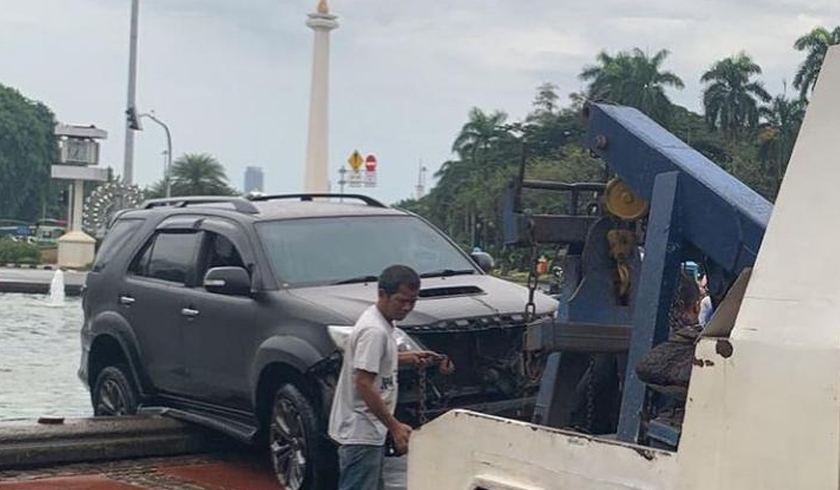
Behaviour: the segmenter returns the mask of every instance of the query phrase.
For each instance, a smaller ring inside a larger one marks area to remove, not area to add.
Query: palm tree
[[[723,129],[729,137],[737,136],[744,127],[756,127],[759,121],[759,101],[768,102],[771,98],[761,82],[751,78],[762,73],[761,68],[744,52],[735,56],[726,58],[715,63],[712,68],[702,75],[701,82],[709,84],[702,94],[707,120],[711,127]]]
[[[474,107],[469,114],[468,122],[464,124],[452,147],[452,151],[458,154],[462,160],[472,160],[474,164],[484,157],[488,149],[502,138],[506,133],[503,127],[508,117],[506,113],[499,111],[495,111],[490,114],[485,113],[481,109]]]
[[[659,51],[651,57],[639,48],[635,48],[629,52],[620,52],[614,57],[602,51],[597,57],[598,64],[585,67],[578,77],[582,80],[591,82],[587,91],[590,99],[597,100],[606,100],[625,105],[635,107],[661,123],[666,123],[669,119],[672,103],[664,91],[668,88],[684,89],[684,82],[671,71],[662,71],[662,65],[670,52],[664,49]]]
[[[793,83],[794,87],[800,90],[800,97],[805,99],[809,91],[813,90],[815,85],[822,65],[829,46],[840,44],[840,25],[831,31],[823,27],[817,27],[807,34],[797,39],[794,44],[795,50],[808,52],[805,61],[803,61],[795,75]]]
[[[764,120],[758,134],[759,156],[766,164],[770,171],[768,176],[771,180],[773,194],[777,193],[788,163],[805,114],[806,104],[802,99],[789,99],[782,94],[773,99],[770,105],[760,108],[761,115]]]
[[[208,154],[188,154],[181,155],[172,165],[171,172],[171,192],[173,196],[204,195],[232,195],[236,192],[227,184],[228,180],[223,166],[212,156]]]

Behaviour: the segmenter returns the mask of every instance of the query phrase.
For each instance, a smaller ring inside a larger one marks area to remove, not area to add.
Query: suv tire
[[[288,490],[321,490],[327,487],[330,481],[328,468],[331,464],[329,453],[323,446],[318,415],[311,403],[295,385],[286,383],[280,386],[275,393],[271,410],[271,418],[268,425],[268,449],[274,473],[281,485]]]
[[[129,376],[130,371],[126,365],[108,366],[101,370],[96,379],[91,396],[95,416],[112,416],[133,415],[137,413],[138,403],[138,391]]]

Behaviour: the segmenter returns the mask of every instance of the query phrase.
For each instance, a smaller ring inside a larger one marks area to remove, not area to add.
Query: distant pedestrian
[[[394,418],[398,389],[398,364],[420,365],[439,363],[443,371],[451,370],[451,365],[445,357],[430,351],[415,351],[399,352],[394,334],[394,322],[405,318],[414,307],[420,288],[420,277],[413,269],[399,264],[385,269],[379,278],[377,303],[366,310],[357,321],[346,344],[343,363],[332,406],[329,424],[329,436],[339,444],[339,490],[377,490],[383,487],[382,471],[385,454],[385,441],[390,431],[397,454],[406,454],[412,428]]]

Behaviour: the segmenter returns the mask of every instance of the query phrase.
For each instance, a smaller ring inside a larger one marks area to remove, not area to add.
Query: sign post
[[[369,154],[365,160],[365,181],[364,183],[365,187],[376,187],[377,179],[376,181],[377,159],[373,154]]]
[[[360,170],[363,164],[363,159],[358,150],[354,150],[348,159],[348,163],[351,169],[349,177],[347,181],[350,187],[361,187],[362,183],[362,176]]]

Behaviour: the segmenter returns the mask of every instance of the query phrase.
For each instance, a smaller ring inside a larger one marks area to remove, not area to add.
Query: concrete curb
[[[26,264],[10,263],[5,264],[0,264],[0,267],[6,268],[17,269],[44,270],[54,270],[58,269],[58,266],[54,264]]]
[[[153,417],[133,416],[72,419],[59,424],[42,424],[11,422],[0,423],[0,470],[36,467],[83,462],[201,453],[231,448],[234,444],[231,440],[215,432],[169,418],[157,416]]]
[[[16,281],[0,281],[0,293],[13,293],[36,294],[48,294],[50,289],[50,283],[43,283]],[[81,294],[82,286],[83,285],[65,284],[65,294],[68,296],[78,296]]]

